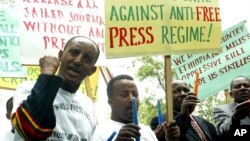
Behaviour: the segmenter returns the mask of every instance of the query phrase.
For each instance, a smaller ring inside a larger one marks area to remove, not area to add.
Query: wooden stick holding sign
[[[106,84],[110,81],[111,78],[113,78],[113,74],[112,73],[107,67],[101,66],[100,69],[100,71],[103,77]]]
[[[164,68],[165,76],[165,91],[166,97],[165,95],[166,101],[166,111],[167,109],[166,115],[167,121],[168,123],[173,120],[173,103],[172,86],[172,76],[171,61],[171,57],[170,55],[166,55],[164,56],[164,60],[165,70]]]
[[[91,101],[95,101],[94,97],[91,90],[91,86],[89,76],[87,76],[84,80],[85,87],[88,98],[89,97],[93,100]]]

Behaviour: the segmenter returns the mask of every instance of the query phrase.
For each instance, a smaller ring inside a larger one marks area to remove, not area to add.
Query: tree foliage
[[[162,58],[153,57],[145,56],[140,58],[139,58],[133,62],[134,64],[140,62],[141,66],[140,66],[136,75],[139,79],[140,80],[142,81],[146,79],[155,79],[157,80],[159,84],[156,86],[160,86],[163,90],[164,88],[164,77],[161,76],[164,76],[164,72],[162,71],[163,67],[163,65]]]
[[[214,120],[212,116],[212,112],[214,107],[218,105],[224,104],[227,102],[223,99],[220,99],[218,94],[211,96],[200,102],[197,106],[195,110],[198,114],[200,116],[212,123],[214,123]]]
[[[139,119],[141,123],[147,124],[149,125],[151,121],[151,119],[155,116],[157,116],[157,112],[156,103],[158,99],[155,97],[158,97],[154,94],[151,94],[146,97],[144,97],[141,101],[140,107],[139,110]],[[162,98],[161,101],[161,110],[164,111],[165,111],[166,107],[166,105]]]

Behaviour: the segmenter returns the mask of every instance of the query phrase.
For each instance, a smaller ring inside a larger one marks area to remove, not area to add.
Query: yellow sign
[[[32,80],[37,80],[38,76],[40,73],[40,67],[38,66],[25,66],[27,71],[27,76],[25,77],[0,77],[0,88],[5,89],[10,89],[15,90],[17,86],[23,82],[23,81]]]
[[[180,53],[217,52],[221,52],[221,26],[220,9],[218,5],[218,0],[189,1],[189,0],[180,1],[166,0],[149,0],[145,1],[141,0],[128,0],[125,2],[122,0],[105,0],[105,49],[106,57],[111,58],[126,57],[148,55],[160,55],[158,54],[170,55]]]
[[[19,78],[21,77],[0,77],[0,88],[3,89],[8,89],[15,90],[19,84],[20,84],[24,81],[31,80],[37,80],[38,77],[40,73],[40,67],[38,66],[25,66],[27,70],[27,77]],[[90,84],[91,88],[91,92],[93,96],[92,95],[93,100],[97,100],[97,95],[98,81],[99,67],[97,67],[97,71],[89,77]],[[83,81],[80,87],[81,90],[85,93],[86,93],[86,88],[84,82],[85,81]]]

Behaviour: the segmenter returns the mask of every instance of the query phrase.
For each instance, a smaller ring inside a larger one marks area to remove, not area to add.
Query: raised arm
[[[22,86],[21,89],[17,90],[17,95],[25,93],[29,93],[27,99],[22,102],[16,110],[12,116],[12,121],[13,125],[18,133],[26,140],[44,140],[48,138],[51,134],[56,124],[56,121],[53,109],[53,102],[56,96],[58,90],[62,82],[62,78],[54,75],[58,67],[57,63],[53,64],[54,70],[49,68],[47,64],[47,69],[44,69],[45,65],[41,63],[40,59],[41,74],[39,76],[37,81],[34,86],[31,90]],[[53,63],[53,61],[58,61],[51,57],[45,57],[43,61]],[[18,92],[23,92],[19,94]]]
[[[230,127],[232,124],[232,114],[228,113],[230,112],[224,108],[219,107],[215,107],[213,111],[213,117],[215,121],[215,125],[220,136],[226,136],[226,134],[230,132]],[[226,112],[227,111],[229,112]]]

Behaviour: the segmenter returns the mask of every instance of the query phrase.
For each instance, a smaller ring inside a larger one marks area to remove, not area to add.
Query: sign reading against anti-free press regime
[[[221,37],[221,26],[220,9],[218,5],[218,0],[200,0],[198,1],[190,0],[127,0],[105,0],[105,53],[107,58],[129,57],[133,56],[152,55],[158,55],[162,54],[167,55],[183,53],[206,52],[221,52],[221,47],[220,39]]]
[[[250,35],[245,25],[245,21],[240,23],[224,31],[223,31],[221,39],[222,47],[222,53],[219,54],[215,53],[196,54],[178,55],[172,57],[172,63],[175,69],[177,76],[181,79],[186,81],[192,87],[194,86],[195,74],[196,70],[200,73],[199,82],[199,98],[204,99],[209,96],[216,94],[220,91],[229,88],[231,80],[235,77],[239,75],[250,76],[249,72],[250,68]]]

